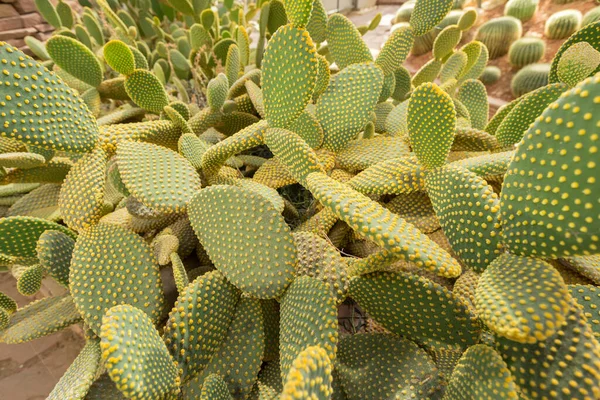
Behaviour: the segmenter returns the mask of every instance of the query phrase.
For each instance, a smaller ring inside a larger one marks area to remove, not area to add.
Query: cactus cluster
[[[51,393],[49,399],[400,399],[561,398],[596,399],[600,397],[599,289],[600,283],[599,148],[600,21],[585,27],[565,42],[552,62],[528,75],[538,64],[522,68],[516,90],[529,92],[499,109],[491,118],[485,81],[496,80],[500,70],[487,67],[488,59],[504,53],[521,34],[521,21],[509,15],[481,28],[475,41],[460,42],[477,17],[475,9],[452,11],[453,0],[417,0],[374,58],[361,36],[380,22],[378,17],[367,27],[357,27],[342,14],[327,15],[320,0],[269,0],[245,9],[241,3],[171,0],[166,4],[144,0],[99,1],[79,16],[69,12],[63,3],[37,2],[47,20],[62,27],[45,43],[32,41],[38,61],[0,42],[3,79],[0,89],[0,260],[3,272],[12,274],[22,295],[36,295],[46,278],[56,281],[66,292],[21,306],[0,292],[0,343],[23,343],[81,323],[87,343]],[[418,39],[431,34],[433,58],[413,75],[402,65]],[[516,45],[511,57],[518,66],[537,61]]]

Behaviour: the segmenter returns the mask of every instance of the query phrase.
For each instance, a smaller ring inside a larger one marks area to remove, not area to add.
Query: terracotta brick
[[[27,13],[38,11],[35,5],[34,0],[18,0],[18,1],[14,3],[14,5],[18,12],[22,14]]]
[[[33,27],[36,25],[43,23],[44,21],[42,17],[39,13],[29,13],[27,14],[22,14],[21,18],[23,22],[23,27],[27,28],[28,27]]]
[[[0,0],[0,3],[14,3],[18,0]]]
[[[19,38],[17,39],[12,39],[6,40],[7,43],[17,48],[25,46],[26,44],[24,40],[25,39]]]
[[[34,55],[32,51],[31,51],[29,47],[25,46],[18,49],[27,55],[28,55],[33,57]]]
[[[12,18],[8,18],[0,19],[0,31],[5,31],[10,30],[19,29],[24,27],[23,21],[21,17],[10,17]]]
[[[54,30],[54,29],[51,25],[47,24],[43,23],[45,24],[40,24],[34,25],[34,27],[37,31],[42,32],[50,32]]]
[[[19,12],[10,4],[0,4],[0,18],[7,18],[12,17],[19,16]]]
[[[33,34],[37,33],[37,30],[34,28],[23,28],[21,29],[17,29],[5,31],[0,32],[0,40],[8,41],[10,39],[20,39]]]

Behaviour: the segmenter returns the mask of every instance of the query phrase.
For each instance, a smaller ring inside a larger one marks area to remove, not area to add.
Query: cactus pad
[[[49,400],[76,399],[83,399],[91,386],[100,367],[101,352],[99,339],[92,339],[87,341],[77,357],[61,378],[47,398]]]
[[[468,79],[463,82],[458,91],[457,96],[458,100],[463,103],[468,110],[472,127],[478,129],[484,129],[487,124],[487,120],[489,111],[487,92],[485,87],[481,81],[473,79]]]
[[[162,84],[155,75],[153,75],[150,71],[142,69],[136,69],[129,75],[125,81],[125,90],[132,100],[139,106],[151,112],[158,114],[162,111],[164,107],[168,105],[169,101]]]
[[[44,219],[55,222],[59,221],[62,218],[58,203],[61,186],[57,184],[46,184],[35,189],[23,196],[12,205],[7,211],[6,216],[27,216]]]
[[[329,17],[327,24],[327,38],[330,54],[341,71],[352,64],[370,62],[374,60],[369,49],[363,40],[360,33],[349,19],[342,15],[337,13]]]
[[[57,230],[62,232],[75,239],[75,234],[70,230],[61,225],[42,219],[31,217],[16,216],[0,219],[0,254],[21,257],[36,257],[36,245],[39,238],[45,230]]]
[[[101,66],[97,58],[91,50],[75,39],[61,35],[55,35],[46,42],[46,48],[55,63],[74,77],[94,87],[99,86],[103,79],[103,74]]]
[[[410,17],[410,24],[415,36],[422,36],[430,31],[443,20],[451,9],[453,4],[453,0],[420,0],[415,3],[414,8]]]
[[[70,236],[60,231],[54,230],[47,230],[38,239],[36,250],[40,265],[43,268],[58,282],[67,287],[69,283],[69,273],[72,254],[75,242]]]
[[[375,62],[383,71],[386,75],[394,72],[399,69],[406,58],[412,46],[414,39],[414,35],[410,27],[402,27],[393,31],[389,38],[384,44]]]
[[[291,400],[301,398],[308,398],[316,400],[326,400],[331,398],[332,390],[331,386],[332,380],[332,364],[325,350],[319,346],[310,346],[298,354],[286,378],[281,399],[284,400]]]
[[[112,69],[121,74],[128,76],[132,74],[136,67],[135,57],[131,49],[123,42],[117,40],[113,40],[104,45],[103,50],[104,57],[107,63]]]
[[[569,47],[562,55],[559,61],[557,71],[560,81],[566,83],[569,87],[573,87],[578,83],[592,74],[600,64],[600,52],[586,42],[578,42]]]

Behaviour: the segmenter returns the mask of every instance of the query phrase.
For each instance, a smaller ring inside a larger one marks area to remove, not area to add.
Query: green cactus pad
[[[66,224],[75,231],[80,231],[98,222],[103,212],[105,181],[105,174],[107,167],[107,161],[108,157],[106,153],[101,147],[97,148],[82,158],[70,171],[66,178],[64,183],[61,188],[59,203],[61,214]]]
[[[240,55],[239,48],[236,44],[232,44],[228,49],[226,61],[225,66],[225,73],[228,79],[230,85],[237,81],[241,66],[240,63]]]
[[[26,169],[13,169],[9,171],[4,178],[4,183],[62,183],[69,171],[72,165],[72,161],[69,159],[60,157],[56,157],[43,166]]]
[[[281,378],[285,379],[294,361],[300,352],[309,346],[316,345],[321,346],[331,360],[335,359],[336,349],[338,337],[336,305],[327,284],[315,278],[308,276],[299,276],[294,281],[281,299],[280,345],[281,367]]]
[[[433,55],[435,59],[440,60],[444,59],[448,56],[452,54],[455,47],[460,41],[462,37],[462,30],[456,25],[449,25],[442,30],[438,35],[435,40],[433,46]]]
[[[478,41],[472,41],[463,46],[460,50],[466,54],[468,59],[467,64],[459,77],[462,81],[472,78],[473,79],[477,79],[481,74],[485,68],[489,59],[489,53],[487,47],[482,43]]]
[[[585,256],[577,256],[568,258],[569,265],[576,271],[580,274],[593,281],[596,285],[600,285],[600,254],[595,255]]]
[[[103,75],[102,68],[97,58],[91,50],[77,40],[61,35],[55,35],[46,42],[46,48],[55,63],[60,67],[76,78],[94,87],[99,86],[103,79]]]
[[[70,295],[67,294],[55,297],[48,297],[31,303],[12,314],[10,318],[10,324],[4,331],[0,332],[0,342],[11,344],[21,343],[49,335],[81,321],[81,316],[77,310],[73,301]]]
[[[59,208],[58,202],[61,186],[57,184],[45,184],[33,190],[29,193],[23,196],[10,207],[6,213],[5,217],[16,216],[27,216],[44,219],[55,222],[61,220],[61,211]]]
[[[471,347],[463,354],[449,380],[448,385],[443,400],[460,400],[468,398],[479,399],[487,398],[518,399],[518,389],[511,374],[501,356],[492,348],[483,344],[478,344]]]
[[[216,111],[221,109],[227,98],[227,94],[229,89],[229,85],[228,80],[226,74],[221,73],[209,82],[207,86],[207,102],[210,108]]]
[[[265,115],[263,98],[262,89],[252,81],[246,81],[245,85],[247,92],[248,96],[250,99],[255,110],[256,110],[260,117],[264,119]]]
[[[529,398],[553,398],[564,396],[571,398],[594,398],[600,396],[600,347],[584,317],[584,311],[574,304],[564,323],[557,327],[558,331],[552,336],[543,341],[532,344],[523,344],[501,337],[496,337],[497,348],[513,376],[523,395]]]
[[[178,365],[179,373],[183,381],[188,381],[207,366],[212,356],[220,347],[227,336],[227,332],[235,313],[235,306],[239,299],[239,292],[217,271],[211,271],[197,278],[180,294],[174,307],[169,314],[169,320],[165,326],[164,339],[170,352]],[[187,334],[194,331],[194,335]],[[210,303],[210,307],[205,306]]]
[[[173,274],[176,288],[178,293],[182,293],[185,289],[189,282],[188,276],[183,263],[181,259],[177,253],[176,248],[173,252],[169,251],[169,255],[168,258],[172,265]],[[176,238],[175,236],[171,235],[164,235],[160,238]],[[159,258],[157,257],[159,264],[163,264]],[[156,249],[155,252],[156,255]]]
[[[17,302],[7,295],[1,292],[0,293],[0,308],[5,310],[8,314],[8,315],[13,314],[16,310],[17,312]]]
[[[564,94],[538,117],[526,133],[508,170],[503,187],[501,202],[504,244],[514,254],[557,257],[596,254],[599,250],[597,205],[593,199],[598,198],[597,167],[598,136],[594,133],[597,122],[592,113],[600,91],[600,75],[587,79]],[[522,182],[525,176],[535,177],[535,184],[526,185]],[[563,167],[567,159],[575,164],[570,168]]]
[[[440,228],[440,224],[434,210],[430,200],[425,192],[415,192],[408,194],[401,194],[397,196],[385,205],[388,209],[416,227],[424,233],[430,233]]]
[[[414,262],[417,266],[428,270],[441,276],[450,277],[458,276],[461,271],[460,265],[445,252],[431,241],[415,227],[367,197],[351,189],[347,186],[319,173],[314,173],[307,177],[308,187],[315,198],[327,207],[359,234],[373,241],[380,246],[404,259]]]
[[[414,90],[408,104],[408,126],[411,144],[415,153],[424,167],[429,169],[438,167],[444,164],[449,153],[453,141],[456,124],[456,114],[451,97],[436,85],[432,83],[425,83]]]
[[[336,156],[336,162],[339,167],[351,172],[363,170],[382,161],[409,155],[409,146],[403,138],[397,137],[376,136],[376,137],[351,141],[348,146],[339,152]]]
[[[275,210],[270,202],[254,192],[231,186],[213,186],[200,191],[191,200],[189,206],[190,221],[207,253],[217,268],[238,288],[259,298],[270,298],[280,296],[292,279],[296,257],[294,244],[290,231],[281,215]],[[240,244],[230,238],[232,232],[241,239]]]
[[[457,128],[452,147],[452,152],[468,151],[472,152],[494,150],[499,147],[496,137],[489,134],[487,132],[471,128]]]
[[[426,343],[432,340],[450,344],[458,344],[464,347],[474,344],[478,341],[481,325],[475,315],[470,312],[469,307],[445,288],[425,278],[406,273],[396,273],[378,272],[376,273],[354,277],[350,282],[350,294],[366,312],[385,328],[393,333],[421,343]]]
[[[574,44],[582,41],[588,42],[591,46],[600,51],[600,21],[596,21],[582,28],[576,32],[563,43],[556,53],[552,61],[548,80],[550,84],[560,82],[557,71],[558,71],[558,65],[562,56],[566,50]],[[593,72],[595,73],[599,72],[600,68],[598,68]]]
[[[513,151],[508,151],[504,152],[491,154],[485,154],[478,156],[468,158],[451,163],[449,166],[454,166],[473,172],[484,179],[489,180],[500,177],[503,177],[507,170],[510,163],[514,156],[515,152]]]
[[[503,254],[487,268],[479,280],[475,301],[478,314],[488,327],[497,334],[519,343],[533,343],[544,340],[553,335],[565,320],[571,306],[571,299],[566,285],[558,272],[551,265],[539,260],[511,255]]]
[[[47,22],[55,28],[61,28],[62,24],[60,17],[52,3],[48,0],[35,0],[35,5],[37,9],[44,19]]]
[[[155,262],[151,249],[141,237],[126,229],[112,224],[100,223],[84,231],[77,240],[72,255],[69,279],[70,289],[78,309],[91,329],[96,333],[100,333],[101,319],[105,312],[113,306],[121,304],[131,304],[145,312],[156,322],[160,316],[164,300],[158,266]],[[89,280],[93,277],[99,280],[98,285],[90,285]],[[131,259],[138,260],[132,265]],[[129,283],[124,287],[125,282]]]
[[[148,399],[161,398],[170,393],[178,390],[179,382],[177,367],[149,316],[141,310],[131,305],[123,304],[108,309],[102,320],[102,328],[99,334],[101,339],[102,359],[109,375],[126,398]],[[130,358],[135,354],[135,362]]]
[[[54,230],[47,230],[39,237],[36,248],[37,255],[41,267],[58,282],[64,286],[69,286],[69,275],[71,259],[75,242],[70,236],[60,231]]]
[[[26,144],[72,152],[86,152],[93,148],[97,139],[98,131],[94,119],[82,100],[75,96],[72,90],[67,86],[53,73],[47,71],[43,66],[13,47],[7,44],[0,44],[0,59],[7,74],[15,80],[15,85],[2,85],[0,92],[0,114],[5,116],[17,104],[12,101],[19,100],[21,112],[38,116],[33,121],[33,126],[28,120],[3,118],[4,122],[0,131],[0,136],[16,139]],[[46,81],[43,89],[36,83]],[[53,115],[52,121],[47,121],[49,115]]]
[[[399,69],[406,58],[412,46],[414,39],[413,33],[410,27],[402,27],[393,31],[390,36],[384,44],[375,61],[376,64],[381,67],[385,75],[392,73]]]
[[[305,141],[296,134],[287,130],[278,128],[271,128],[266,130],[264,134],[265,142],[274,155],[287,169],[295,180],[306,187],[306,178],[310,173],[317,172],[325,172],[316,154]]]
[[[184,158],[175,152],[153,144],[137,142],[123,142],[118,145],[117,152],[117,161],[121,177],[128,190],[138,199],[147,206],[161,213],[180,213],[185,211],[187,203],[191,197],[201,186],[200,178],[192,165]]]
[[[142,69],[135,69],[131,75],[129,75],[125,81],[125,90],[132,100],[139,106],[151,112],[158,114],[162,111],[163,108],[169,104],[169,100],[161,82],[158,79],[152,72]]]
[[[199,394],[199,397],[193,397],[201,400],[234,400],[230,393],[227,385],[223,378],[217,374],[210,374],[205,379],[202,384],[202,388]]]
[[[286,0],[284,4],[287,17],[291,25],[298,28],[305,28],[309,22],[311,14],[313,7],[313,0]]]
[[[132,74],[136,68],[136,64],[134,55],[131,49],[123,42],[116,40],[110,40],[103,48],[104,59],[112,69],[121,74],[128,76]]]
[[[591,328],[596,338],[600,338],[600,288],[590,285],[569,285],[568,287],[572,296],[583,309],[588,324]]]
[[[482,271],[500,254],[499,235],[500,224],[498,220],[499,206],[499,199],[490,186],[481,178],[474,173],[454,166],[449,166],[432,171],[426,178],[427,190],[442,227],[453,249],[466,265],[478,271]]]
[[[317,53],[316,56],[318,62],[317,67],[318,70],[316,83],[315,84],[315,88],[313,92],[313,102],[317,103],[316,102],[321,95],[327,88],[329,84],[331,73],[329,67],[329,61],[323,56]]]
[[[364,63],[352,65],[344,69],[333,77],[324,93],[318,98],[316,115],[324,131],[324,137],[323,148],[333,151],[342,150],[362,129],[368,120],[377,102],[383,83],[383,74],[381,69],[373,63]]]
[[[332,364],[329,358],[326,350],[319,346],[310,346],[300,352],[294,361],[285,381],[281,400],[291,400],[301,398],[308,398],[316,400],[325,400],[330,399],[333,391],[331,387],[332,381]]]
[[[306,27],[311,37],[315,43],[321,43],[327,40],[327,13],[321,0],[314,0],[312,5],[312,9],[309,20]]]
[[[502,121],[498,127],[495,135],[502,146],[510,146],[519,142],[529,127],[546,107],[558,99],[567,88],[566,84],[558,83],[548,85],[538,89],[530,93],[514,107]]]
[[[549,39],[555,40],[558,39],[563,39],[567,38],[574,33],[581,27],[582,15],[579,10],[569,9],[559,11],[551,15],[546,21],[544,29],[544,35]]]
[[[87,341],[77,357],[70,366],[58,382],[49,395],[47,399],[50,400],[75,399],[84,399],[93,382],[96,375],[101,366],[101,356],[100,341],[96,339],[92,339]]]
[[[320,125],[315,116],[305,110],[299,116],[291,125],[289,129],[290,131],[295,133],[303,139],[312,149],[320,148],[323,141],[324,135],[323,130]]]
[[[468,79],[463,82],[458,91],[457,97],[465,106],[469,112],[470,119],[472,127],[478,129],[484,129],[487,124],[489,109],[487,94],[485,87],[481,81],[473,79]]]
[[[374,60],[369,49],[354,25],[347,17],[336,13],[329,17],[327,24],[327,38],[330,54],[340,70],[342,70],[353,64],[370,62]]]
[[[36,257],[36,245],[39,238],[45,230],[57,230],[62,232],[75,239],[75,234],[70,230],[61,225],[42,219],[32,217],[20,216],[10,217],[0,219],[0,254],[19,257]]]
[[[288,128],[304,109],[311,98],[315,85],[317,74],[317,60],[315,56],[316,50],[308,32],[304,29],[286,25],[277,31],[270,40],[262,62],[262,88],[266,119],[271,127]]]
[[[409,340],[387,333],[365,333],[353,335],[346,335],[340,341],[337,360],[335,366],[341,384],[347,399],[352,400],[371,398],[387,399],[392,398],[431,398],[440,383],[437,369],[433,361],[425,351]]]
[[[569,87],[573,87],[578,83],[592,74],[600,64],[600,52],[586,42],[578,42],[569,47],[562,55],[559,61],[557,72],[560,81],[566,83]]]
[[[41,155],[33,153],[23,152],[12,152],[0,154],[0,167],[7,168],[19,168],[24,169],[37,167],[43,165],[47,160]]]
[[[164,120],[154,120],[145,122],[122,124],[108,125],[101,128],[99,140],[100,145],[112,155],[120,142],[131,141],[138,141],[152,143],[172,149],[177,149],[178,140],[181,135],[181,129],[173,124],[173,122]]]
[[[17,282],[17,289],[19,293],[25,296],[31,296],[35,294],[40,290],[42,282],[43,276],[43,268],[38,264],[30,266],[23,270],[18,277]]]
[[[420,0],[416,2],[410,17],[410,24],[415,36],[420,36],[429,32],[443,20],[450,11],[453,4],[453,0]]]
[[[410,193],[419,190],[424,190],[425,186],[425,182],[424,178],[426,173],[421,166],[417,163],[415,159],[401,158],[397,158],[378,163],[361,172],[347,182],[350,187],[364,194],[391,194]]]

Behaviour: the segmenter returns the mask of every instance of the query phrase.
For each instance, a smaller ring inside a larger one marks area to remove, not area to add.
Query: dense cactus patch
[[[600,130],[600,23],[587,15],[590,24],[580,29],[581,14],[566,12],[548,19],[547,37],[569,37],[551,63],[538,63],[547,50],[542,39],[522,37],[522,24],[534,16],[538,1],[510,0],[502,17],[477,25],[478,10],[450,0],[420,0],[404,4],[396,13],[394,30],[375,58],[361,36],[377,27],[381,16],[359,28],[341,14],[327,15],[321,0],[273,0],[247,6],[229,0],[213,5],[204,1],[100,0],[77,16],[65,2],[35,1],[45,18],[58,29],[46,43],[29,39],[36,60],[0,41],[1,84],[0,89],[0,261],[2,270],[15,276],[17,288],[25,297],[36,294],[47,278],[65,287],[66,293],[21,306],[0,292],[0,343],[23,343],[80,323],[86,331],[86,345],[50,395],[50,399],[367,399],[600,398],[599,296],[600,274]],[[500,71],[487,62],[506,54],[518,72],[512,81],[515,100],[491,114],[486,85],[499,79]],[[410,53],[432,51],[432,58],[413,75],[402,65]]]

